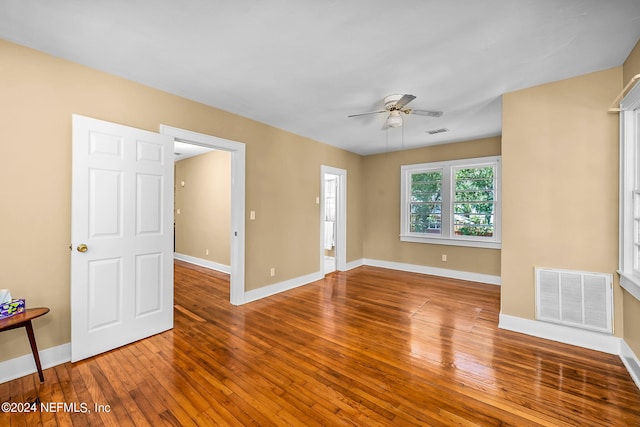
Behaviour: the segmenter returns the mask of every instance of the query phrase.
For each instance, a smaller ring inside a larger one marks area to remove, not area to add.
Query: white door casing
[[[71,236],[71,345],[73,362],[89,357],[169,329],[173,327],[173,249],[172,245],[173,201],[173,138],[155,133],[77,115],[73,115],[72,215]],[[86,252],[81,252],[81,245],[86,245]]]
[[[161,124],[160,129],[161,134],[170,136],[177,141],[199,145],[229,152],[231,156],[231,200],[230,259],[231,263],[230,270],[230,303],[234,305],[240,305],[245,303],[245,156],[245,144],[209,135]]]

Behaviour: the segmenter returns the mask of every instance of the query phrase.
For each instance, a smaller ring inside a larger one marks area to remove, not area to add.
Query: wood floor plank
[[[313,426],[328,425],[369,426],[640,426],[640,392],[617,356],[579,348],[496,328],[500,311],[500,290],[497,286],[369,267],[334,273],[320,281],[241,306],[229,305],[229,279],[227,274],[175,261],[175,326],[171,330],[74,364],[68,363],[45,370],[46,384],[40,384],[35,374],[0,385],[0,401],[19,402],[38,399],[44,402],[108,404],[112,411],[83,413],[66,412],[26,414],[0,413],[0,425],[105,426],[113,425],[194,426],[198,425],[261,426]]]
[[[155,426],[163,425],[180,426],[189,424],[181,424],[180,419],[190,419],[190,417],[180,409],[178,418],[174,414],[175,408],[179,406],[173,397],[162,392],[163,390],[156,380],[154,376],[147,371],[145,367],[135,356],[131,350],[137,343],[132,345],[123,347],[117,352],[113,352],[119,365],[125,368],[126,374],[136,383],[136,388],[128,392],[132,399],[136,402],[148,419],[151,424]]]
[[[53,368],[62,393],[62,398],[59,400],[55,400],[47,401],[43,395],[40,400],[45,404],[53,402],[63,402],[67,403],[74,402],[81,402],[81,401],[76,392],[69,368],[70,364],[69,362],[64,364],[58,365]],[[62,425],[88,426],[93,422],[98,422],[93,418],[97,418],[97,414],[82,414],[82,417],[78,414],[63,411],[57,415],[66,418],[57,424]],[[67,417],[71,419],[71,423],[69,424]]]

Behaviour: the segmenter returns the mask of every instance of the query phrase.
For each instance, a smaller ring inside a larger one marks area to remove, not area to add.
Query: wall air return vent
[[[612,283],[613,279],[611,274],[541,268],[536,268],[536,319],[600,332],[613,333],[612,318]]]

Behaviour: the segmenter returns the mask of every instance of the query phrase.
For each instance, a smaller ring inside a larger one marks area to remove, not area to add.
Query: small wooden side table
[[[32,351],[38,372],[40,381],[42,384],[44,381],[44,377],[40,361],[35,338],[31,321],[48,313],[50,309],[46,307],[39,307],[37,308],[28,308],[23,312],[6,318],[0,319],[0,332],[25,327]]]

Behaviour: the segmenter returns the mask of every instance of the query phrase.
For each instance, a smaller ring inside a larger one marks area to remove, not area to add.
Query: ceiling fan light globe
[[[401,116],[396,112],[392,112],[387,119],[387,126],[390,127],[394,128],[402,126],[403,122],[403,120]],[[392,114],[395,113],[397,114]]]

